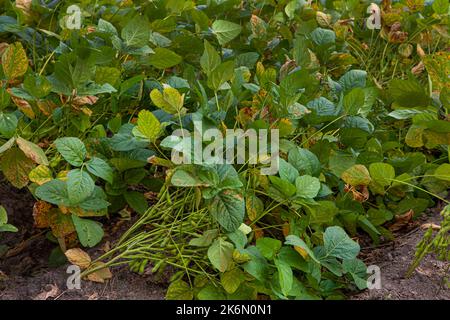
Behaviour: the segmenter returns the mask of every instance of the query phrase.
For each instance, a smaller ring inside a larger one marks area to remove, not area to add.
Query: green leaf
[[[151,141],[154,142],[160,136],[161,132],[161,125],[159,121],[154,115],[153,113],[147,110],[141,110],[138,116],[137,125],[137,126],[140,132],[141,133]]]
[[[342,173],[341,177],[346,183],[351,185],[354,186],[365,185],[369,185],[371,181],[371,178],[369,172],[365,166],[364,165],[356,164],[358,165],[354,165]]]
[[[70,201],[74,204],[78,204],[90,196],[94,190],[95,184],[93,180],[89,174],[85,171],[80,169],[75,169],[70,171],[67,175],[67,189],[69,196]]]
[[[193,298],[193,290],[190,288],[189,284],[182,280],[178,280],[176,281],[171,283],[168,288],[165,298],[167,299],[165,300],[192,300]]]
[[[16,139],[17,138],[13,137],[10,139],[5,143],[1,146],[0,147],[0,155],[13,147],[15,143]]]
[[[420,110],[412,109],[398,109],[400,110],[395,110],[389,113],[388,116],[392,117],[399,120],[408,119],[418,114],[423,114],[424,112]]]
[[[48,166],[49,164],[48,160],[43,150],[37,145],[20,137],[18,137],[16,141],[19,147],[24,153],[27,157],[34,161],[35,163],[43,165]]]
[[[435,170],[434,174],[436,177],[436,178],[447,181],[450,181],[450,164],[446,163],[443,164],[442,164]]]
[[[90,197],[86,199],[80,204],[78,206],[82,209],[86,211],[92,212],[93,211],[96,213],[91,216],[97,216],[106,214],[106,212],[101,211],[105,209],[111,204],[109,202],[104,199],[100,198],[95,195],[95,190],[94,192]]]
[[[16,227],[10,224],[3,224],[5,225],[0,225],[0,232],[16,232],[19,230]]]
[[[0,134],[6,137],[6,138],[10,138],[14,135],[18,122],[18,120],[16,116],[12,113],[4,113],[0,112]]]
[[[3,71],[6,77],[10,80],[18,78],[24,75],[28,68],[28,59],[25,50],[20,42],[16,42],[9,45],[3,53],[1,58]]]
[[[228,61],[221,63],[219,66],[214,69],[208,77],[208,86],[215,91],[218,91],[223,84],[228,81],[233,77],[234,73],[234,65],[235,65],[234,61]]]
[[[89,172],[94,175],[103,179],[111,184],[113,183],[113,170],[109,164],[104,160],[100,158],[94,157],[93,157],[87,162],[86,163],[86,167]]]
[[[187,171],[187,167],[186,170],[180,169],[182,168],[177,168],[173,174],[171,178],[171,184],[175,186],[182,187],[206,187],[210,185],[211,184],[206,181],[200,179],[194,171]]]
[[[6,224],[8,222],[8,218],[6,210],[3,206],[0,205],[0,226]]]
[[[159,48],[155,48],[154,53],[149,58],[149,63],[153,66],[158,69],[164,69],[172,67],[182,62],[182,57],[170,50],[165,48],[157,47]]]
[[[444,15],[448,14],[449,8],[449,4],[448,0],[434,0],[432,7],[435,13],[439,14]]]
[[[302,175],[304,176],[297,177],[295,181],[296,187],[296,191],[297,195],[303,198],[307,198],[311,199],[317,196],[321,188],[321,184],[319,179],[315,177],[313,177],[309,175]]]
[[[237,172],[233,166],[229,164],[218,164],[214,166],[214,169],[217,174],[218,178],[218,182],[216,186],[218,188],[223,190],[224,189],[238,189],[242,187],[243,185],[241,181]]]
[[[197,297],[200,300],[226,300],[226,296],[224,290],[218,286],[214,286],[216,285],[209,283],[198,292]]]
[[[102,239],[104,234],[101,224],[95,221],[80,218],[72,213],[72,220],[79,238],[81,244],[86,247],[93,247],[99,243]]]
[[[233,244],[230,243],[221,238],[214,241],[208,250],[207,254],[210,261],[215,268],[221,272],[227,271],[231,265],[232,265],[233,261],[232,257],[234,248]]]
[[[430,100],[423,87],[418,81],[412,79],[406,80],[396,79],[392,79],[389,84],[389,92],[395,101],[399,106],[407,108],[420,107],[426,107]]]
[[[367,71],[354,69],[347,72],[339,79],[338,84],[343,88],[341,89],[345,92],[357,87],[361,88],[365,88],[366,86]]]
[[[135,191],[127,191],[124,195],[125,199],[132,209],[136,211],[136,212],[140,214],[144,214],[147,210],[148,209],[148,205],[147,201],[145,197],[141,192]]]
[[[297,147],[290,150],[288,156],[288,162],[294,166],[298,171],[300,175],[305,175],[318,176],[321,171],[321,165],[316,155],[309,150]]]
[[[299,176],[299,174],[296,168],[286,161],[280,157],[279,162],[279,175],[281,179],[286,180],[293,184],[298,176]]]
[[[292,288],[293,282],[293,273],[291,267],[285,262],[281,260],[275,258],[274,262],[278,272],[278,276],[281,290],[284,296],[288,296],[288,295]]]
[[[48,81],[46,77],[40,75],[30,74],[25,78],[24,83],[24,88],[34,97],[39,99],[44,97],[48,95],[51,91],[52,87],[50,82]]]
[[[200,64],[202,68],[203,71],[208,75],[218,66],[220,65],[221,61],[221,59],[219,55],[213,46],[209,44],[208,40],[204,40],[204,50],[203,54],[200,59]]]
[[[313,252],[308,246],[302,239],[295,235],[288,235],[286,238],[285,244],[287,245],[291,245],[295,247],[299,247],[305,251],[311,259],[318,263],[320,263],[316,257],[315,256]]]
[[[194,238],[190,240],[189,245],[199,247],[208,247],[212,242],[219,234],[219,233],[218,229],[214,229],[210,230],[206,230],[200,237]]]
[[[81,166],[85,158],[87,153],[86,148],[84,144],[80,139],[73,137],[66,137],[55,140],[55,144],[58,151],[63,156],[66,161],[72,165],[77,167]]]
[[[312,112],[304,117],[309,123],[314,124],[320,124],[327,121],[332,121],[338,116],[340,109],[335,106],[333,102],[330,101],[324,97],[320,97],[307,103],[307,108]]]
[[[335,257],[342,259],[354,259],[358,255],[360,248],[359,244],[352,240],[341,227],[337,226],[328,227],[325,232],[323,237],[324,241],[324,248],[327,256]]]
[[[212,28],[213,32],[217,37],[218,41],[220,45],[223,45],[237,37],[240,33],[242,29],[241,26],[235,23],[223,20],[217,20],[212,24]]]
[[[273,260],[276,254],[281,248],[282,244],[280,240],[275,239],[271,238],[264,237],[256,240],[256,246],[260,252],[265,258],[269,260]]]
[[[114,25],[107,21],[101,18],[98,21],[98,27],[96,31],[101,32],[108,33],[112,35],[118,35],[117,30],[114,26]]]
[[[67,185],[66,182],[56,179],[54,179],[36,188],[35,193],[36,197],[52,204],[58,205],[69,206],[71,203],[67,189]]]
[[[137,47],[141,47],[146,45],[149,41],[150,35],[150,28],[147,20],[142,16],[137,16],[129,20],[129,21],[122,30],[121,36],[127,46]],[[113,32],[113,30],[109,25],[108,29]]]
[[[7,88],[0,87],[0,111],[5,108],[9,106],[11,99],[10,100],[10,95],[6,89]]]
[[[384,163],[373,163],[369,165],[369,170],[371,178],[377,183],[383,186],[388,186],[392,183],[392,179],[396,178],[395,177],[395,169],[390,164]]]
[[[218,223],[228,232],[232,232],[239,228],[242,223],[244,219],[245,211],[245,203],[242,195],[237,192],[233,190],[224,190],[214,197],[209,205],[209,209],[211,213]]]
[[[326,29],[320,28],[316,28],[310,35],[311,38],[313,42],[317,45],[323,45],[335,43],[336,37],[336,36],[333,30]]]
[[[284,197],[292,197],[296,192],[296,186],[291,183],[278,177],[274,176],[269,176],[269,179],[272,184],[281,192],[286,196]]]
[[[358,288],[358,289],[363,290],[367,288],[367,268],[363,261],[362,261],[358,259],[348,259],[343,261],[342,265],[344,274],[345,273],[349,273],[352,277],[354,281]]]
[[[118,85],[121,75],[121,73],[119,69],[112,67],[108,67],[100,66],[96,68],[95,77],[95,82],[101,85],[105,84],[109,84],[114,87]]]
[[[343,103],[344,109],[348,115],[357,115],[364,104],[365,98],[364,90],[361,88],[354,88],[344,96]]]

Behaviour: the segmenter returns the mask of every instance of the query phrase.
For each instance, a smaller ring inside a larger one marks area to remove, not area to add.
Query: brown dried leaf
[[[68,260],[73,264],[78,266],[82,269],[84,269],[88,268],[91,264],[91,260],[90,256],[86,252],[79,248],[74,248],[66,251],[64,253]]]
[[[441,226],[433,223],[426,223],[422,225],[421,224],[421,229],[426,230],[430,228],[431,228],[436,231],[440,230],[441,228]]]
[[[110,279],[112,278],[112,274],[109,268],[105,267],[95,272],[90,274],[87,276],[88,280],[95,282],[104,283],[106,279]],[[105,265],[103,262],[99,262],[92,264],[91,268],[96,268]]]
[[[32,0],[16,0],[15,3],[17,8],[21,10],[25,15],[30,15],[31,13],[31,8]]]
[[[414,75],[418,75],[424,71],[425,67],[424,63],[421,60],[417,65],[412,68],[411,71]]]
[[[405,213],[401,215],[396,215],[395,218],[396,222],[389,227],[389,230],[392,232],[397,231],[403,228],[408,225],[411,221],[414,215],[414,211],[411,209]]]
[[[72,105],[76,107],[80,107],[87,104],[90,105],[92,105],[96,103],[98,99],[98,97],[94,96],[76,96],[72,101]]]
[[[35,227],[40,228],[46,228],[50,226],[49,219],[49,213],[52,208],[52,204],[40,200],[35,203],[33,207],[33,216],[35,223]]]
[[[46,287],[49,287],[49,290],[45,291],[42,292],[32,299],[35,300],[46,300],[49,298],[56,298],[59,292],[59,288],[55,285],[57,284],[50,284]]]

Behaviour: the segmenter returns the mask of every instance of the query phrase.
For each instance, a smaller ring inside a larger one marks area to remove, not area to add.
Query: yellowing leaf
[[[64,213],[60,210],[58,208],[54,208],[49,211],[48,215],[49,219],[49,223],[53,233],[57,238],[62,238],[71,234],[75,232],[75,228],[70,215]]]
[[[448,53],[444,52],[436,52],[435,54],[426,56],[422,58],[423,61],[433,84],[433,89],[439,91],[440,91],[446,87],[446,88],[450,89],[450,82],[448,76],[450,73],[450,57]]]
[[[20,42],[16,42],[9,45],[5,51],[2,56],[2,65],[4,73],[9,80],[15,79],[21,77],[26,73],[28,66],[28,59],[25,50]]]
[[[49,100],[40,100],[36,102],[39,109],[43,114],[47,116],[51,115],[53,111],[57,108],[56,104]]]
[[[306,259],[308,256],[308,254],[305,249],[302,248],[298,246],[294,246],[295,251],[297,251],[302,257]]]
[[[24,152],[26,156],[35,162],[35,163],[45,165],[49,165],[48,159],[42,149],[37,145],[20,137],[18,137],[16,141],[20,149]]]
[[[421,147],[424,145],[423,138],[423,134],[425,130],[425,129],[419,126],[413,125],[411,125],[407,133],[405,138],[405,142],[408,146],[416,148]]]
[[[244,280],[245,282],[245,276],[243,272],[238,268],[234,268],[233,270],[227,271],[221,275],[221,283],[226,292],[230,294],[234,293],[239,287]]]
[[[35,114],[31,106],[26,100],[13,96],[11,96],[11,98],[14,103],[19,109],[21,111],[25,114],[28,118],[33,119],[35,118]]]
[[[35,168],[29,173],[29,180],[39,185],[42,185],[49,181],[53,180],[51,169],[44,165],[40,165]]]
[[[153,113],[147,110],[143,110],[139,113],[137,123],[140,134],[141,133],[151,141],[155,141],[160,135],[161,131],[161,125],[159,121],[154,115]]]
[[[365,166],[363,165],[358,164],[351,167],[342,173],[341,177],[346,183],[351,185],[354,186],[365,185],[369,185],[371,181],[371,178],[369,172]]]
[[[68,260],[73,264],[78,266],[82,269],[84,269],[88,268],[91,264],[91,260],[90,256],[86,252],[79,248],[74,248],[66,251],[64,253]]]
[[[34,165],[32,161],[18,148],[11,148],[2,155],[0,162],[0,166],[1,170],[10,183],[17,188],[22,188],[27,185],[29,180],[28,176]]]

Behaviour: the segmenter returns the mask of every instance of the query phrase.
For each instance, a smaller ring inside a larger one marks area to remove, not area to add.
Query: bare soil
[[[435,208],[428,209],[426,213],[412,225],[410,230],[402,230],[402,233],[396,235],[396,240],[378,247],[368,247],[362,250],[361,254],[364,258],[366,265],[376,265],[380,267],[381,277],[381,289],[366,290],[351,297],[354,300],[450,300],[450,291],[449,284],[445,283],[445,278],[450,280],[449,267],[449,263],[440,261],[433,255],[426,256],[410,277],[406,279],[405,275],[413,260],[416,246],[421,239],[426,230],[422,229],[420,226],[425,223],[431,223],[440,224],[441,219],[440,212],[442,208],[442,203]]]
[[[15,189],[4,183],[0,182],[0,204],[6,208],[10,223],[18,227],[19,233],[0,233],[0,246],[6,245],[10,248],[3,255],[0,249],[0,300],[56,299],[67,300],[84,300],[89,299],[93,300],[104,299],[151,300],[164,299],[168,279],[159,279],[149,274],[139,275],[131,272],[125,267],[112,269],[113,278],[105,284],[82,281],[80,290],[67,290],[66,280],[70,274],[66,273],[67,265],[56,267],[49,267],[49,257],[51,252],[57,245],[46,239],[45,233],[33,227],[32,207],[35,201],[28,191]],[[102,253],[103,244],[115,241],[110,235],[120,235],[120,232],[106,232],[106,237],[98,247],[88,250],[89,254],[94,257]],[[120,224],[116,221],[110,221],[111,225],[115,227]]]
[[[167,278],[157,278],[148,272],[143,275],[132,273],[127,267],[113,268],[113,278],[105,284],[83,281],[81,289],[68,290],[66,283],[69,274],[66,273],[67,265],[58,267],[50,267],[48,261],[51,250],[57,246],[46,239],[45,233],[33,228],[32,206],[35,200],[27,191],[15,189],[0,181],[0,203],[7,209],[10,222],[19,228],[19,233],[0,233],[0,300],[57,299],[64,300],[97,300],[102,299],[115,300],[122,299],[137,300],[150,300],[163,299],[167,286]],[[382,281],[382,290],[367,290],[351,297],[355,300],[379,299],[431,299],[450,300],[450,291],[443,281],[445,274],[449,269],[449,264],[438,261],[432,255],[425,258],[414,274],[408,280],[404,276],[413,258],[415,246],[420,240],[424,232],[419,225],[428,222],[439,223],[441,206],[429,210],[415,223],[398,233],[395,241],[373,248],[369,243],[362,251],[361,256],[368,265],[373,264],[380,266]],[[102,252],[102,244],[88,251],[91,256],[96,256]],[[114,241],[110,234],[121,234],[117,232],[107,232],[103,244]],[[8,250],[2,254],[1,245],[8,245]],[[110,225],[118,225],[113,221]]]

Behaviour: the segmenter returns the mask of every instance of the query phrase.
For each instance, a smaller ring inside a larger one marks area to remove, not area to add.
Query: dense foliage
[[[366,265],[357,258],[360,248],[355,236],[366,232],[375,243],[392,239],[399,220],[418,216],[437,199],[445,200],[450,182],[450,81],[448,20],[449,4],[447,0],[424,1],[419,0],[381,1],[381,29],[366,28],[368,1],[244,1],[230,0],[192,1],[170,0],[148,1],[21,1],[1,1],[0,32],[0,172],[15,188],[28,188],[37,200],[33,213],[36,227],[49,229],[48,239],[59,244],[53,256],[66,252],[68,259],[86,269],[84,275],[96,282],[111,277],[108,267],[127,262],[135,272],[175,270],[167,298],[254,299],[261,295],[282,299],[342,298],[345,291],[366,288]],[[170,159],[172,149],[183,151],[186,143],[169,135],[180,127],[191,132],[209,129],[279,129],[281,155],[278,175],[260,175],[262,164],[205,164],[175,165]],[[95,247],[104,236],[103,224],[118,216],[125,220],[138,215],[137,221],[104,256],[92,262],[88,255],[76,247]],[[0,231],[15,231],[7,222],[6,212],[0,207]],[[78,22],[72,4],[80,8],[80,28],[70,27]]]

